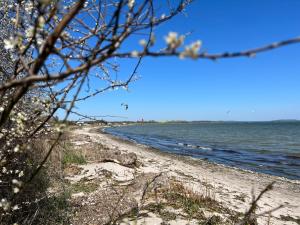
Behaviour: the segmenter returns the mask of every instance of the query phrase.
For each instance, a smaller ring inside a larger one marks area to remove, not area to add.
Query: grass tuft
[[[69,151],[65,151],[63,156],[63,160],[62,161],[63,165],[76,164],[80,164],[80,165],[84,164],[88,163],[87,162],[84,156],[80,154],[73,151],[67,150]]]
[[[203,195],[192,190],[188,189],[180,182],[172,181],[167,187],[159,188],[157,189],[156,193],[149,193],[148,197],[151,198],[151,197],[156,199],[156,203],[150,203],[143,208],[144,209],[154,213],[159,214],[164,221],[175,220],[178,216],[190,220],[194,219],[198,221],[199,224],[214,225],[232,224],[239,220],[240,214],[222,206],[222,205],[211,197],[207,195]],[[170,207],[177,210],[182,211],[182,213],[173,212],[167,209]],[[227,219],[222,219],[218,214],[225,215]],[[213,214],[210,216],[205,215],[207,212]]]

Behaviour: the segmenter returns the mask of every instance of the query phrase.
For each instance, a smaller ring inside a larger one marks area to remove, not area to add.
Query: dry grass
[[[68,201],[70,194],[68,191],[64,191],[63,169],[62,158],[63,147],[62,146],[63,141],[54,147],[46,163],[32,181],[24,186],[22,190],[23,202],[31,202],[31,203],[21,208],[15,212],[17,218],[18,224],[30,224],[34,225],[43,224],[47,225],[62,224],[69,224],[70,207]],[[25,175],[25,179],[29,179],[30,176],[47,154],[53,142],[53,138],[51,136],[47,136],[47,138],[40,138],[33,142],[30,149],[26,153],[27,157],[26,159],[28,166]],[[49,189],[55,190],[55,194],[49,194]]]
[[[181,208],[186,214],[189,219],[196,219],[202,222],[206,222],[210,219],[210,225],[214,220],[214,224],[223,224],[227,223],[232,222],[238,218],[238,214],[235,212],[223,206],[212,197],[206,193],[201,194],[185,187],[182,183],[178,182],[171,182],[167,189],[162,189],[159,194],[165,200],[168,205],[173,207],[173,208],[177,209]],[[216,213],[213,217],[206,218],[205,212]],[[227,221],[223,221],[218,214],[223,215],[227,217]]]
[[[235,224],[241,216],[241,214],[233,211],[223,206],[206,193],[201,194],[185,187],[181,182],[172,180],[168,184],[158,188],[154,186],[154,187],[146,193],[144,206],[140,210],[153,213],[157,215],[162,219],[164,224],[168,224],[168,221],[179,219],[183,219],[187,221],[196,220],[199,224],[214,225]],[[132,212],[131,214],[126,216],[126,218],[131,218],[131,220],[136,220],[138,215],[138,218],[147,217],[147,213]]]

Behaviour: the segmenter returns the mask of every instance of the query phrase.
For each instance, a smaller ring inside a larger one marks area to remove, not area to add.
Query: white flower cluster
[[[139,56],[139,52],[135,50],[131,52],[131,56],[134,57],[138,57]]]
[[[7,125],[0,128],[0,187],[6,190],[4,195],[0,195],[0,216],[9,215],[13,213],[13,211],[19,210],[20,206],[25,205],[21,201],[16,203],[12,200],[13,196],[20,195],[22,194],[23,179],[25,179],[25,171],[32,166],[24,159],[26,153],[30,152],[31,147],[30,145],[31,139],[26,137],[39,125],[39,121],[35,119],[36,115],[47,116],[50,112],[52,107],[53,107],[49,98],[44,98],[41,96],[36,96],[32,97],[26,97],[20,101],[12,111],[11,111]],[[39,132],[45,134],[48,132],[53,132],[52,127],[46,124]],[[0,103],[0,116],[7,106],[7,101],[5,101]],[[40,133],[36,133],[37,136]],[[25,139],[26,141],[21,141]]]
[[[185,36],[183,35],[177,36],[179,35],[175,32],[169,32],[167,37],[166,35],[165,40],[167,44],[168,48],[168,49],[173,50],[174,50],[179,47],[184,43]]]
[[[10,0],[6,0],[2,6],[0,3],[0,10],[5,12],[3,19],[1,19],[1,23],[6,23],[7,28],[11,26],[11,32],[7,35],[3,41],[5,49],[13,52],[17,49],[22,51],[28,47],[33,48],[36,46],[28,46],[32,39],[34,39],[34,41],[40,49],[43,44],[44,38],[47,34],[48,30],[43,28],[46,24],[45,15],[38,13],[36,6],[45,7],[52,2],[44,0],[34,1],[24,0],[18,1]]]
[[[195,42],[188,46],[186,46],[184,51],[180,54],[180,58],[190,57],[191,58],[196,59],[198,56],[199,51],[202,45],[202,42],[198,40],[198,41]]]
[[[11,205],[9,201],[8,202],[6,198],[2,198],[0,202],[0,208],[3,208],[4,211],[8,211],[10,209],[10,205]]]
[[[8,50],[12,49],[16,47],[19,41],[20,40],[16,37],[9,37],[9,38],[4,40],[3,43],[4,41],[4,47],[7,51]]]
[[[140,45],[144,47],[146,47],[147,43],[148,42],[144,39],[141,39],[139,42]]]
[[[128,0],[128,6],[130,9],[134,7],[135,0]]]

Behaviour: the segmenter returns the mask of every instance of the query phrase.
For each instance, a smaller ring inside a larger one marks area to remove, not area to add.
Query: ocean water
[[[148,145],[166,152],[199,158],[226,165],[268,174],[284,177],[291,179],[300,180],[300,122],[189,122],[187,123],[154,123],[107,128],[106,132],[120,137],[129,140]]]

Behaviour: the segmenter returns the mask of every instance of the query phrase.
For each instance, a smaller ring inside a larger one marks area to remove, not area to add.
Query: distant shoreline
[[[119,125],[125,125],[123,126],[134,124],[140,124],[157,123],[161,124],[168,123],[291,123],[295,122],[296,123],[300,123],[300,120],[294,119],[280,119],[278,120],[270,120],[254,121],[250,121],[244,120],[246,121],[240,120],[155,120],[135,121],[108,121],[106,122],[110,125],[108,126]],[[95,122],[91,122],[91,124],[96,123],[97,123],[96,120]]]

